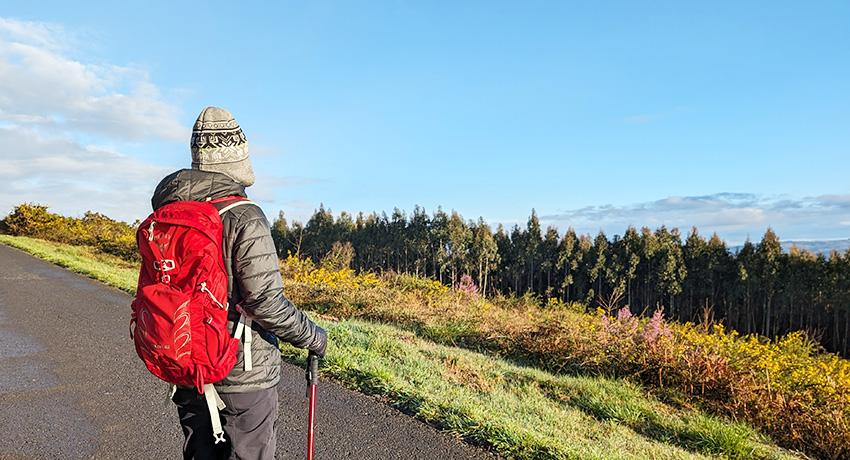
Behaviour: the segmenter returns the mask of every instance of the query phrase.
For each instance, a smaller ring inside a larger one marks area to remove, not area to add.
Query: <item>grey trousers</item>
[[[278,395],[276,386],[272,388],[249,393],[218,393],[227,407],[220,412],[222,426],[225,433],[226,442],[214,444],[210,416],[204,396],[200,395],[193,389],[178,389],[172,399],[177,406],[181,425],[185,438],[183,449],[184,459],[259,460],[273,459],[275,455],[276,441],[276,422],[278,418]]]

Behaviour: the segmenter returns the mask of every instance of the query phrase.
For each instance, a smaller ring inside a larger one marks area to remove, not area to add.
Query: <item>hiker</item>
[[[227,376],[212,386],[224,404],[220,412],[224,442],[215,442],[209,400],[194,387],[179,386],[171,398],[176,405],[185,439],[183,446],[184,458],[198,459],[227,458],[250,459],[273,459],[275,451],[278,400],[277,385],[280,379],[281,361],[277,341],[284,341],[320,357],[324,355],[327,342],[326,333],[284,296],[278,258],[267,219],[259,207],[249,202],[239,203],[228,198],[246,199],[245,188],[254,184],[255,178],[248,154],[248,143],[238,123],[228,111],[217,107],[207,107],[200,114],[194,126],[191,139],[192,168],[179,170],[165,177],[156,188],[152,200],[154,210],[177,201],[211,202],[221,214],[223,240],[222,251],[228,281],[227,296],[227,327],[231,334],[245,335],[239,342],[235,365]]]

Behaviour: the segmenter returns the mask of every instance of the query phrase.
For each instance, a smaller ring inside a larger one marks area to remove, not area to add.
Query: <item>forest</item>
[[[337,216],[321,205],[306,223],[287,221],[282,211],[272,224],[272,233],[281,256],[293,254],[318,261],[329,256],[341,257],[357,271],[391,271],[432,278],[450,286],[472,279],[480,295],[535,295],[542,300],[555,299],[584,308],[614,309],[628,305],[632,311],[649,315],[662,308],[665,316],[678,320],[705,323],[719,322],[743,334],[756,333],[772,337],[801,329],[826,349],[848,357],[848,336],[850,332],[850,253],[815,254],[792,247],[783,252],[778,236],[769,227],[759,242],[748,241],[734,254],[716,234],[706,238],[694,227],[684,236],[675,228],[626,228],[623,234],[610,237],[601,231],[595,235],[578,234],[571,228],[562,233],[552,225],[544,229],[533,209],[526,225],[492,229],[482,218],[467,221],[457,212],[448,213],[439,208],[430,215],[418,205],[410,215],[396,208],[392,214],[360,213],[355,217],[343,211]]]

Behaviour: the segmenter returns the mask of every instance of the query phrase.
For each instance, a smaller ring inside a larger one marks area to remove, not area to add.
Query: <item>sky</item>
[[[36,2],[4,4],[0,19],[0,215],[22,202],[38,202],[69,216],[93,210],[130,222],[150,213],[149,196],[161,176],[190,164],[189,141],[192,124],[203,106],[214,105],[230,109],[247,135],[258,180],[248,191],[270,217],[283,210],[289,219],[305,220],[320,203],[336,212],[412,210],[415,205],[457,211],[470,220],[482,215],[490,224],[524,225],[533,208],[546,226],[621,235],[627,226],[698,227],[703,235],[715,232],[732,244],[760,237],[769,225],[785,240],[850,238],[850,1],[797,2],[408,2],[146,2],[144,8],[128,8],[122,2]]]

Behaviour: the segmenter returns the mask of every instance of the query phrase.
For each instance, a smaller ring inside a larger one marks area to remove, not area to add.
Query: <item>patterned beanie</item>
[[[197,170],[217,172],[225,174],[241,185],[248,187],[254,183],[255,178],[248,154],[248,144],[246,138],[239,125],[231,114],[227,110],[216,107],[207,107],[200,114],[194,126],[191,139],[192,168]]]

